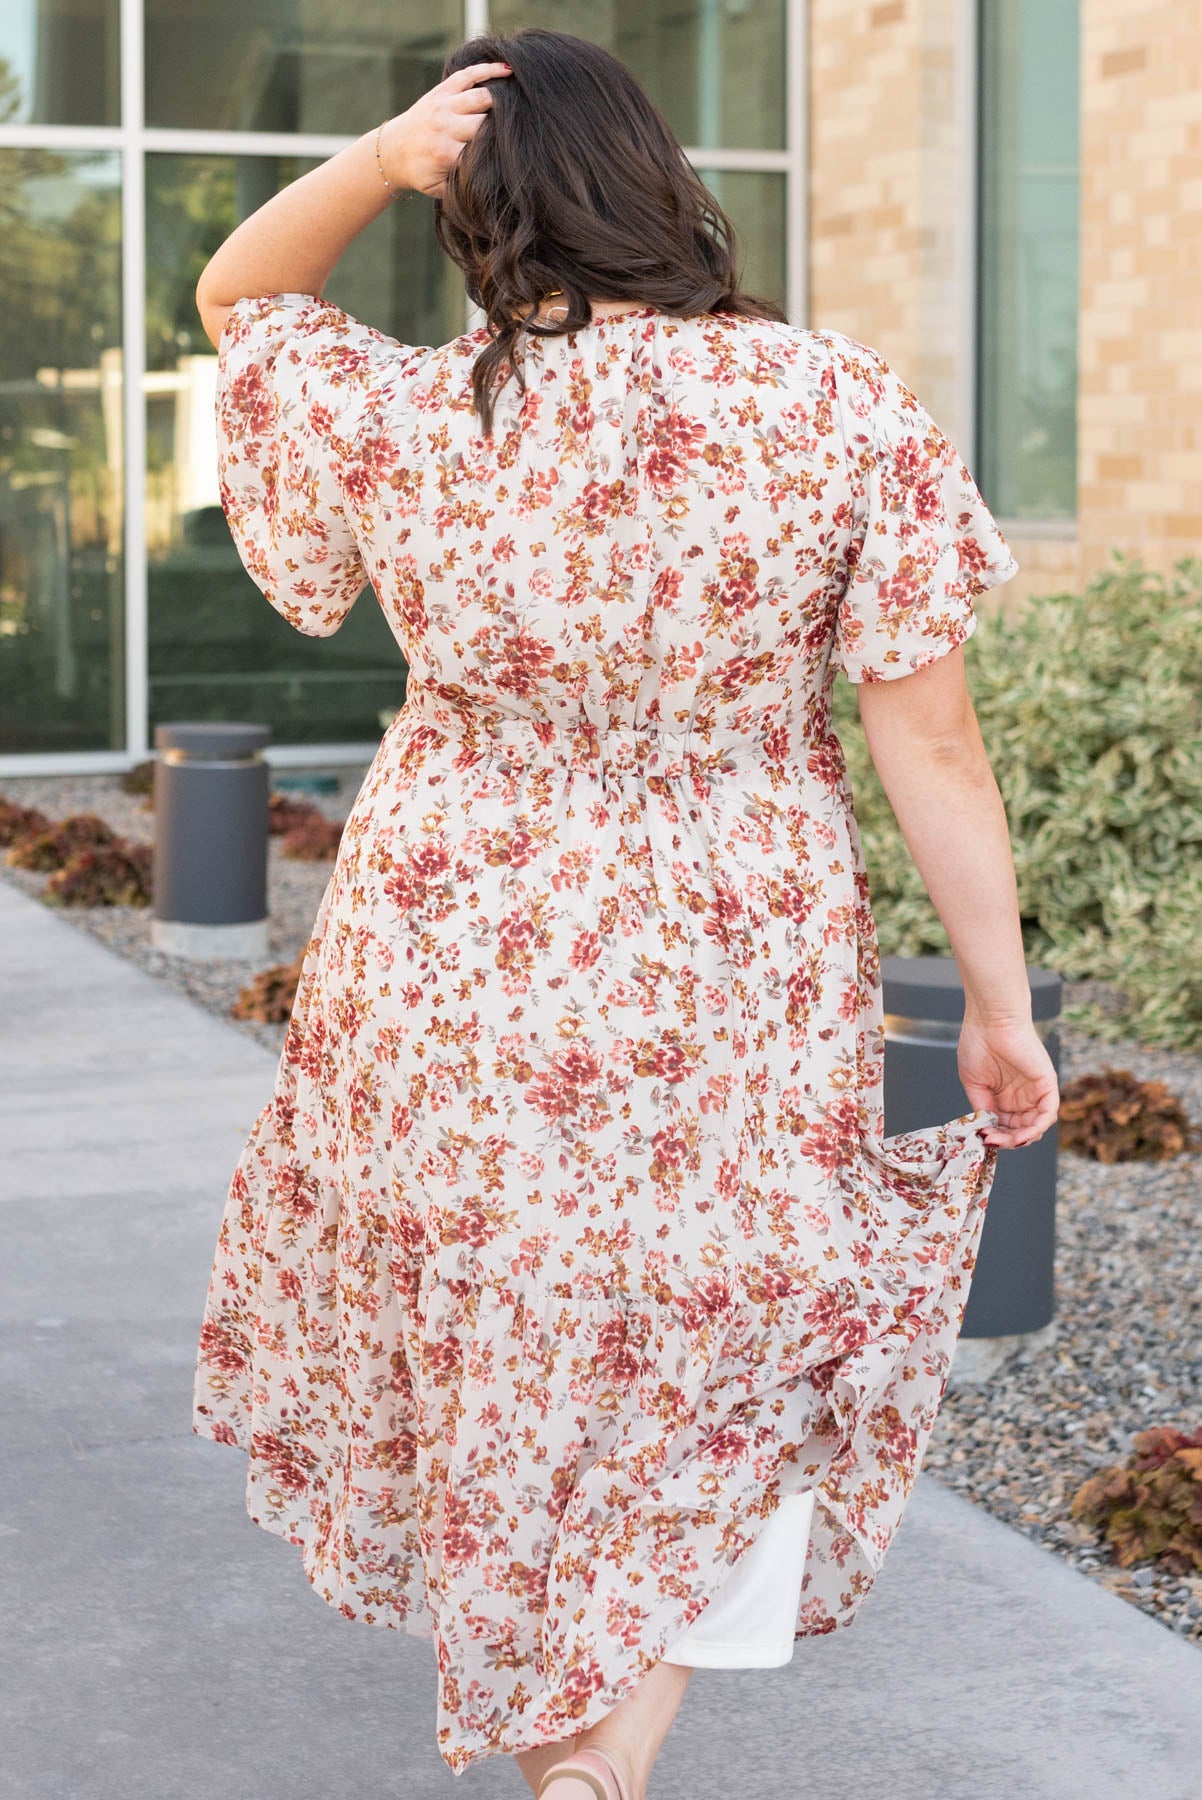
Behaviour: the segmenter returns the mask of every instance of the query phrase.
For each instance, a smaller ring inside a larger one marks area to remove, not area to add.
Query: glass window
[[[303,637],[272,610],[243,569],[219,504],[213,412],[217,359],[196,314],[194,292],[204,263],[239,221],[311,165],[289,159],[155,154],[147,158],[147,531],[151,721],[250,717],[271,724],[276,742],[369,741],[379,736],[378,711],[401,703],[404,660],[370,590],[365,590],[338,633],[321,640]],[[433,239],[429,203],[414,197],[393,206],[353,243],[325,291],[330,299],[405,342],[438,344],[464,331],[463,279]]]
[[[33,752],[118,748],[124,745],[124,652],[122,622],[122,406],[119,160],[116,154],[0,149],[0,597],[0,750]]]
[[[346,135],[358,134],[406,108],[439,79],[446,51],[462,37],[462,0],[247,0],[145,0],[146,118],[149,126]]]
[[[0,7],[0,122],[84,125],[119,123],[120,97],[118,0],[4,0]]]
[[[786,177],[773,173],[738,171],[712,171],[701,168],[697,171],[733,224],[737,235],[742,288],[753,296],[773,300],[783,308],[787,307],[786,242]]]
[[[1012,6],[981,6],[979,315],[978,326],[978,474],[992,510],[1009,519],[1070,519],[1076,512],[1076,442],[1079,195],[1078,0],[1020,0]]]
[[[602,7],[593,0],[492,0],[488,15],[492,29],[512,31],[528,25],[566,31],[609,48],[636,75],[683,145],[710,148],[785,148],[786,78],[785,0],[614,0]]]

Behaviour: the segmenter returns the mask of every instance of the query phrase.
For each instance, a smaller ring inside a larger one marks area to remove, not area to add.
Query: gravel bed
[[[923,1465],[940,1479],[1191,1641],[1202,1643],[1202,1573],[1183,1579],[1146,1564],[1123,1571],[1093,1530],[1071,1519],[1069,1505],[1077,1487],[1103,1467],[1126,1462],[1135,1433],[1159,1424],[1202,1429],[1202,1233],[1199,1229],[1202,1157],[1197,1151],[1161,1162],[1130,1162],[1104,1166],[1067,1151],[1059,1157],[1057,1197],[1056,1317],[1050,1343],[1022,1352],[981,1387],[948,1387]],[[1178,1096],[1193,1121],[1202,1123],[1202,1057],[1127,1043],[1102,1044],[1066,1027],[1061,1046],[1061,1083],[1105,1066],[1130,1069],[1139,1079],[1161,1080]]]
[[[1202,1233],[1198,1227],[1202,1155],[1197,1152],[1160,1163],[1133,1162],[1106,1167],[1067,1152],[1060,1157],[1057,1220],[1057,1315],[1049,1341],[1023,1352],[981,1386],[949,1386],[923,1465],[942,1481],[1190,1641],[1202,1643],[1202,1574],[1184,1580],[1146,1564],[1124,1572],[1091,1530],[1070,1519],[1069,1506],[1076,1488],[1101,1467],[1126,1460],[1134,1433],[1157,1424],[1202,1427]],[[224,1018],[239,990],[261,964],[192,965],[157,953],[150,947],[147,909],[63,909],[62,916]],[[1100,1043],[1065,1023],[1061,1035],[1061,1081],[1105,1067],[1129,1068],[1138,1078],[1163,1080],[1202,1124],[1202,1057],[1125,1043]],[[58,819],[73,811],[95,811],[126,836],[149,841],[154,817],[110,775],[5,779],[3,795]],[[270,960],[290,962],[305,945],[332,865],[287,862],[272,839],[269,870]],[[346,817],[366,770],[339,770],[339,793],[313,799],[332,818]],[[285,1027],[238,1022],[238,1027],[278,1054]],[[1064,1003],[1114,1000],[1094,983],[1065,983]],[[46,880],[0,865],[5,877],[35,895]]]
[[[230,1008],[242,987],[266,965],[260,960],[232,960],[221,963],[190,962],[155,951],[150,942],[151,918],[149,907],[56,908],[62,916],[279,1054],[284,1042],[285,1026],[230,1020]],[[4,797],[58,819],[79,812],[96,812],[117,832],[138,841],[152,841],[154,816],[141,798],[122,793],[119,776],[90,776],[5,778],[0,787]],[[268,893],[268,962],[290,963],[305,946],[332,869],[332,862],[306,863],[283,858],[278,837],[269,840]],[[340,782],[337,794],[290,793],[290,797],[311,802],[330,818],[345,819],[366,775],[366,766],[312,771],[333,776]],[[29,894],[40,895],[47,877],[12,869],[0,860],[0,873]]]

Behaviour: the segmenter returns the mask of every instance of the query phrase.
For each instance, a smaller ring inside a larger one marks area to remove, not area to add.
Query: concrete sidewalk
[[[345,1621],[309,1591],[295,1551],[245,1518],[241,1454],[190,1435],[195,1342],[224,1193],[244,1137],[271,1088],[275,1059],[238,1033],[0,882],[0,1091],[3,1186],[3,1647],[0,1794],[26,1800],[373,1800],[461,1793],[485,1800],[528,1793],[512,1764],[496,1758],[455,1782],[433,1747],[434,1673],[429,1645]],[[784,1800],[851,1795],[857,1800],[1113,1800],[1199,1800],[1202,1655],[1027,1540],[924,1476],[876,1588],[852,1629],[798,1646],[792,1665],[774,1672],[697,1672],[652,1787],[653,1800]]]

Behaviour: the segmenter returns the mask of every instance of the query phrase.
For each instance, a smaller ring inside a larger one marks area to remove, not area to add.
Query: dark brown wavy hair
[[[688,161],[666,122],[630,71],[608,50],[571,34],[529,26],[512,34],[477,36],[455,48],[445,59],[442,78],[467,65],[495,60],[510,63],[513,73],[490,80],[493,104],[450,170],[433,210],[438,243],[464,272],[467,295],[485,311],[490,340],[473,365],[473,403],[491,437],[495,391],[513,372],[525,393],[519,343],[523,332],[562,335],[592,322],[590,298],[637,301],[682,317],[714,312],[787,321],[778,304],[740,291],[735,229]],[[562,323],[529,323],[551,289],[562,289],[569,308]]]

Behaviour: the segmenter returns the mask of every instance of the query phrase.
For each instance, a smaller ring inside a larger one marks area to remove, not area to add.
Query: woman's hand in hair
[[[501,76],[509,65],[488,61],[456,71],[420,98],[407,112],[370,131],[269,199],[228,237],[205,267],[197,287],[197,305],[207,335],[217,347],[227,318],[237,299],[285,292],[318,295],[350,242],[392,203],[394,190],[407,187],[437,196],[447,173],[491,106],[490,89],[478,84]]]
[[[431,197],[439,197],[447,174],[479,127],[492,102],[492,92],[486,83],[511,73],[509,65],[499,62],[483,62],[458,69],[420,97],[412,106],[386,123],[380,137],[381,158],[386,176],[394,186],[416,189]]]

